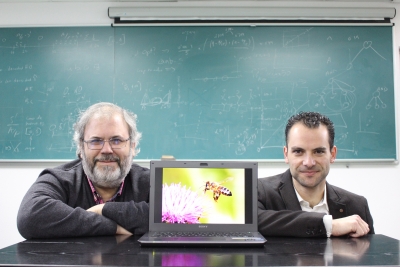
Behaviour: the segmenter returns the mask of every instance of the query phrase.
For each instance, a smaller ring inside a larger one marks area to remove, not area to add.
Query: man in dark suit
[[[334,126],[329,118],[316,112],[302,112],[293,116],[289,119],[285,130],[286,146],[284,146],[284,154],[285,162],[290,166],[286,172],[270,177],[258,179],[258,229],[264,236],[322,237],[339,236],[347,235],[354,237],[360,237],[369,234],[374,234],[373,221],[368,205],[367,200],[363,197],[327,183],[326,178],[330,169],[330,164],[334,162],[338,150],[334,144]]]

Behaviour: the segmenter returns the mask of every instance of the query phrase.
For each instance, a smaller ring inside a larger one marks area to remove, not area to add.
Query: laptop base
[[[261,247],[265,245],[266,239],[257,232],[253,233],[253,237],[245,237],[247,238],[239,237],[152,237],[152,233],[148,232],[138,239],[138,242],[144,247],[169,247],[173,246],[178,247]]]

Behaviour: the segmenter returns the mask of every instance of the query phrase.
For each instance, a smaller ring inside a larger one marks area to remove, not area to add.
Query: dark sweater
[[[146,232],[148,228],[149,178],[149,170],[134,164],[125,179],[122,194],[116,198],[114,202],[109,202],[104,205],[101,215],[85,210],[96,205],[80,159],[78,159],[55,168],[45,169],[28,191],[22,201],[17,218],[17,226],[20,233],[25,239],[38,238],[65,237],[82,236],[115,235],[118,224],[132,233],[139,234]]]

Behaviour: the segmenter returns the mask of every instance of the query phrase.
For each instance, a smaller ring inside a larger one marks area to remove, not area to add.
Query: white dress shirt
[[[294,189],[296,193],[300,205],[303,211],[304,211],[311,212],[309,211],[316,212],[324,213],[327,214],[323,217],[323,221],[326,229],[327,234],[327,238],[331,236],[332,228],[332,217],[329,213],[329,208],[326,199],[326,184],[323,197],[319,203],[313,207],[310,207],[309,202],[305,201],[299,194],[295,187]]]

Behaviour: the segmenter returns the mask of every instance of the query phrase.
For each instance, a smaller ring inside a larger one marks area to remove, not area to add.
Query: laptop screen
[[[150,224],[166,225],[163,229],[175,226],[186,228],[192,225],[198,228],[209,225],[217,227],[254,224],[256,220],[254,215],[256,203],[254,198],[257,175],[257,164],[253,162],[213,162],[171,161],[151,161],[151,179],[153,196],[150,211]]]

